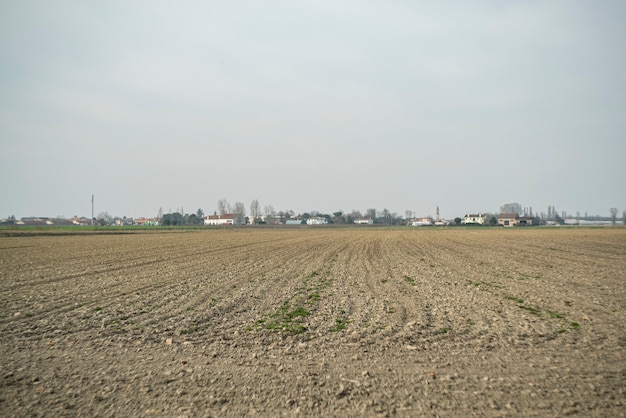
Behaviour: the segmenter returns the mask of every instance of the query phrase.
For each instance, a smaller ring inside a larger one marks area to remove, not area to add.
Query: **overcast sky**
[[[626,3],[622,1],[224,1],[19,1],[2,2],[0,9],[0,216],[90,216],[93,193],[96,213],[105,211],[114,216],[155,216],[159,209],[214,212],[219,199],[249,204],[253,198],[278,210],[330,212],[387,208],[402,215],[409,209],[419,216],[433,215],[438,204],[443,217],[452,218],[470,212],[496,212],[503,203],[518,202],[539,212],[554,204],[559,211],[608,215],[611,207],[626,209]]]

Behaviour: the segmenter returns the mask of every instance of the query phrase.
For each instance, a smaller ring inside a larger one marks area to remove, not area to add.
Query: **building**
[[[484,225],[485,223],[485,216],[486,215],[478,213],[480,214],[466,214],[462,222],[463,224],[470,225]]]
[[[520,216],[516,213],[500,213],[498,216],[498,225],[511,227],[516,225]]]
[[[372,225],[373,224],[373,220],[370,218],[357,218],[354,220],[354,224]]]
[[[526,217],[521,217],[516,213],[500,213],[498,217],[498,225],[511,227],[514,226],[529,226],[533,225],[534,218],[525,216]]]
[[[55,225],[55,222],[49,218],[45,217],[22,217],[21,219],[15,222],[15,225],[26,226],[46,226]]]
[[[517,225],[520,226],[532,226],[534,221],[534,218],[529,216],[524,216],[526,217],[519,217],[517,221]]]
[[[73,223],[72,224],[79,226],[88,226],[92,224],[92,222],[91,220],[86,218],[87,217],[75,217],[77,216],[73,217],[69,220]]]
[[[209,215],[205,217],[204,221],[204,225],[238,225],[237,218],[237,214],[225,214],[223,215]]]
[[[411,221],[410,225],[413,226],[432,226],[433,224],[433,219],[429,217],[425,217],[421,218],[416,218],[412,220]]]
[[[311,217],[306,220],[306,224],[311,225],[323,225],[328,223],[327,219],[324,217]]]
[[[134,220],[134,224],[136,225],[147,226],[158,226],[159,224],[160,219],[156,218],[148,218],[142,217]]]

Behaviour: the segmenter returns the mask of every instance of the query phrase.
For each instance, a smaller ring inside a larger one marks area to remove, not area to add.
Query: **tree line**
[[[404,225],[407,219],[394,212],[384,209],[380,211],[374,208],[368,208],[363,212],[356,210],[345,212],[341,210],[331,213],[324,213],[314,210],[307,212],[297,213],[290,209],[284,210],[277,210],[270,204],[262,207],[257,199],[253,199],[248,207],[242,202],[238,201],[232,204],[225,199],[219,199],[213,215],[222,215],[233,214],[238,224],[269,224],[284,223],[290,219],[297,219],[306,220],[315,217],[324,218],[328,224],[352,224],[358,218],[371,218],[374,224],[389,225]],[[198,225],[204,223],[205,213],[201,208],[194,213],[188,214],[178,211],[161,215],[161,225],[169,226],[190,225]],[[410,218],[411,210],[404,213]]]
[[[406,210],[404,216],[386,209],[378,210],[374,208],[369,208],[362,212],[355,209],[347,213],[341,210],[331,213],[324,213],[314,210],[307,212],[297,213],[290,209],[277,211],[271,204],[262,206],[257,199],[253,199],[248,207],[242,202],[238,201],[232,204],[223,198],[217,201],[216,209],[212,214],[217,215],[233,214],[238,224],[271,224],[284,223],[290,219],[296,219],[307,220],[314,217],[324,218],[328,224],[352,224],[355,220],[364,218],[371,219],[374,224],[383,225],[406,225],[407,221],[415,217],[411,210]],[[534,226],[548,223],[565,224],[565,218],[590,221],[611,221],[615,226],[619,210],[615,208],[609,208],[610,217],[577,213],[573,215],[563,211],[559,213],[553,205],[549,205],[546,212],[534,212],[532,206],[524,206],[516,202],[503,204],[500,208],[500,213],[516,213],[520,216],[532,218]],[[159,209],[160,224],[166,226],[203,225],[206,213],[200,208],[194,213],[185,213],[181,207],[174,212],[163,214]],[[95,220],[98,225],[132,224],[132,219],[113,217],[106,212],[101,212]],[[487,225],[497,225],[498,213],[484,213]],[[463,219],[457,216],[450,223],[460,225]],[[622,221],[626,226],[626,209],[622,213]]]

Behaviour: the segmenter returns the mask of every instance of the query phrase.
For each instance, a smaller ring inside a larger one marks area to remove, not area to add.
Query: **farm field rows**
[[[626,228],[498,229],[391,229],[361,228],[243,229],[176,232],[80,235],[0,237],[0,416],[12,416],[394,416],[625,416],[626,396]]]

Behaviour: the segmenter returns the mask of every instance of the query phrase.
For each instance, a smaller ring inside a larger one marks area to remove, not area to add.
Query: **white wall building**
[[[481,214],[466,214],[462,223],[468,225],[472,224],[477,225],[484,225],[485,221],[485,215]]]
[[[421,218],[416,218],[411,221],[411,226],[429,226],[433,225],[433,219],[429,217],[425,217]]]
[[[210,215],[205,217],[204,222],[205,225],[237,225],[237,219],[236,221],[237,215],[235,214],[225,214],[223,215]]]
[[[309,225],[321,225],[329,223],[325,217],[312,217],[308,219],[307,219],[306,223]]]

